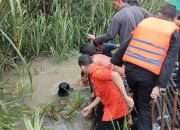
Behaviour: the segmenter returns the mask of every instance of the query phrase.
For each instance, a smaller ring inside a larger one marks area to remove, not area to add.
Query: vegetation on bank
[[[105,31],[109,23],[111,18],[114,13],[113,7],[110,0],[0,0],[0,70],[0,74],[5,71],[9,71],[10,68],[15,68],[16,70],[19,63],[24,63],[27,71],[29,69],[26,61],[30,62],[33,57],[41,55],[50,55],[55,57],[60,60],[62,59],[74,49],[78,47],[80,43],[88,42],[85,38],[86,34],[90,33],[98,35]],[[29,86],[23,81],[17,81],[17,84],[11,84],[1,81],[0,84],[0,129],[5,130],[14,130],[17,125],[18,121],[23,121],[24,114],[25,116],[24,120],[27,130],[40,129],[41,125],[41,115],[38,113],[36,113],[33,119],[29,119],[31,112],[23,103],[24,96],[30,91]],[[152,12],[156,12],[163,4],[165,0],[140,0],[141,4],[147,9]],[[76,103],[75,106],[71,109],[67,113],[68,117],[69,117],[76,107]],[[29,74],[30,80],[31,78],[30,73],[25,72],[25,74]],[[34,120],[35,124],[29,120]]]
[[[82,43],[87,42],[85,38],[86,34],[90,33],[98,35],[105,31],[114,12],[113,7],[110,0],[45,0],[0,0],[0,29],[6,33],[11,39],[14,43],[17,48],[27,60],[35,56],[44,55],[51,55],[61,59],[68,53]],[[1,32],[0,37],[0,65],[1,71],[8,70],[8,68],[12,67],[14,63],[16,63],[19,58],[16,52],[12,46],[7,39]],[[152,12],[156,12],[162,4],[163,4],[164,0],[140,0],[140,3],[146,8]]]

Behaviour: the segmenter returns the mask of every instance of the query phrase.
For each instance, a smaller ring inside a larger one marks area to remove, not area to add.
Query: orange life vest
[[[133,37],[129,44],[127,49],[123,57],[123,61],[131,63],[150,71],[151,72],[157,75],[159,75],[161,70],[162,65],[165,59],[169,48],[171,37],[174,31],[178,30],[178,28],[175,24],[175,23],[157,18],[149,17],[151,18],[144,19],[137,27],[132,33]]]

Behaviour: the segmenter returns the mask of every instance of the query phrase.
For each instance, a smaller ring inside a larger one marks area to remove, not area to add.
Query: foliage
[[[72,119],[76,113],[78,109],[84,105],[85,97],[79,92],[73,92],[68,99],[66,98],[63,99],[62,97],[58,100],[57,100],[54,102],[50,104],[45,107],[44,106],[43,113],[44,113],[51,119],[53,119],[57,121],[58,121],[60,117],[61,117],[68,120]]]
[[[1,86],[0,91],[0,124],[0,129],[3,130],[14,130],[17,125],[21,120],[24,114],[29,114],[30,112],[28,108],[23,104],[23,99],[20,94],[19,96],[17,93],[17,91],[16,87],[7,84],[10,84],[6,82],[1,82],[0,85]]]
[[[157,13],[159,11],[160,7],[162,7],[165,3],[166,0],[139,0],[142,6],[145,8],[149,11],[153,13]]]
[[[98,35],[105,31],[107,27],[114,12],[111,2],[111,0],[0,0],[0,70],[0,74],[4,71],[10,68],[15,66],[15,65],[19,59],[25,64],[25,68],[26,72],[29,76],[32,83],[31,75],[26,60],[30,59],[35,56],[44,55],[51,55],[56,57],[60,60],[64,58],[65,54],[70,52],[77,47],[82,43],[87,42],[85,38],[86,34],[90,33]],[[24,88],[27,87],[25,84],[20,81],[16,86],[13,85],[9,86],[4,83],[0,83],[0,129],[7,130],[13,129],[16,125],[17,121],[21,120],[24,114],[29,112],[26,107],[22,104],[23,100],[21,96],[24,95]],[[140,0],[141,4],[151,12],[157,12],[164,2],[164,0]],[[25,118],[24,122],[25,122],[27,130],[31,130],[33,129],[40,130],[42,125],[41,116],[37,113],[35,113],[32,123],[29,118]],[[79,108],[83,101],[83,98],[79,95],[75,95],[74,99],[71,104],[71,105],[64,114],[65,118],[70,118],[77,108]]]
[[[72,99],[66,107],[65,106],[63,113],[62,111],[63,118],[68,119],[72,119],[73,116],[77,109],[79,109],[83,103],[85,99],[84,98],[80,93],[81,92],[76,92],[78,93],[74,93],[72,96]]]
[[[27,117],[24,118],[24,122],[25,124],[26,130],[42,130],[43,117],[41,116],[40,111],[36,111],[32,116],[32,119]]]
[[[78,46],[82,43],[87,42],[85,38],[86,34],[89,33],[95,34],[97,35],[105,31],[114,12],[111,0],[45,0],[1,0],[0,5],[0,14],[1,18],[0,23],[0,28],[10,37],[24,57],[28,58],[42,54],[51,55],[55,56],[61,60],[65,55],[67,53]],[[0,62],[4,65],[13,63],[14,59],[17,59],[16,55],[17,56],[12,47],[7,40],[0,34],[0,48],[4,50],[5,53],[0,53],[5,59],[8,58],[4,62]],[[152,12],[156,12],[159,8],[164,2],[164,0],[140,0],[141,4],[145,7]]]

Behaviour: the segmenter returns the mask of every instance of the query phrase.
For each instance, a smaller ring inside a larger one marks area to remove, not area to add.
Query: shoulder
[[[176,31],[172,34],[171,39],[170,43],[171,41],[171,46],[174,46],[179,48],[180,46],[179,42],[180,44],[180,33]]]
[[[176,31],[174,33],[173,31],[172,37],[175,39],[180,40],[180,32]]]
[[[125,7],[125,8],[120,10],[112,17],[112,21],[120,22],[123,21],[127,21],[125,20],[129,18],[127,17],[128,15],[127,16],[128,12],[129,8],[128,10],[129,7]]]
[[[100,74],[104,72],[104,67],[100,65],[95,65],[92,72],[92,76],[93,78],[97,78]]]

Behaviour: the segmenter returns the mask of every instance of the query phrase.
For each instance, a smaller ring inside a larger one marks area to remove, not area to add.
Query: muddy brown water
[[[60,63],[56,63],[53,59],[44,58],[40,57],[34,60],[31,67],[33,74],[33,80],[34,92],[32,98],[33,96],[33,104],[46,103],[51,101],[52,99],[52,98],[57,91],[57,84],[63,82],[67,82],[71,84],[74,84],[80,77],[80,70],[77,63],[77,57],[74,57],[69,59],[64,62]],[[74,87],[73,85],[70,86]]]
[[[43,104],[49,104],[59,97],[57,97],[57,90],[58,92],[57,84],[61,83],[62,82],[66,82],[70,83],[73,88],[78,90],[74,90],[76,91],[80,91],[81,94],[88,100],[89,95],[89,91],[87,90],[79,90],[79,87],[74,85],[80,77],[80,71],[79,67],[77,63],[77,56],[70,58],[61,63],[57,63],[53,58],[41,57],[35,58],[32,62],[31,68],[33,80],[33,91],[32,98],[27,98],[26,101],[27,104],[30,108],[35,109],[39,106]],[[47,119],[44,120],[44,127],[48,129],[49,130],[90,130],[91,122],[92,121],[86,120],[81,116],[80,110],[78,110],[76,116],[75,116],[70,120],[61,119],[58,121]],[[18,78],[15,76],[13,77],[11,73],[6,75],[5,79],[16,79]]]

